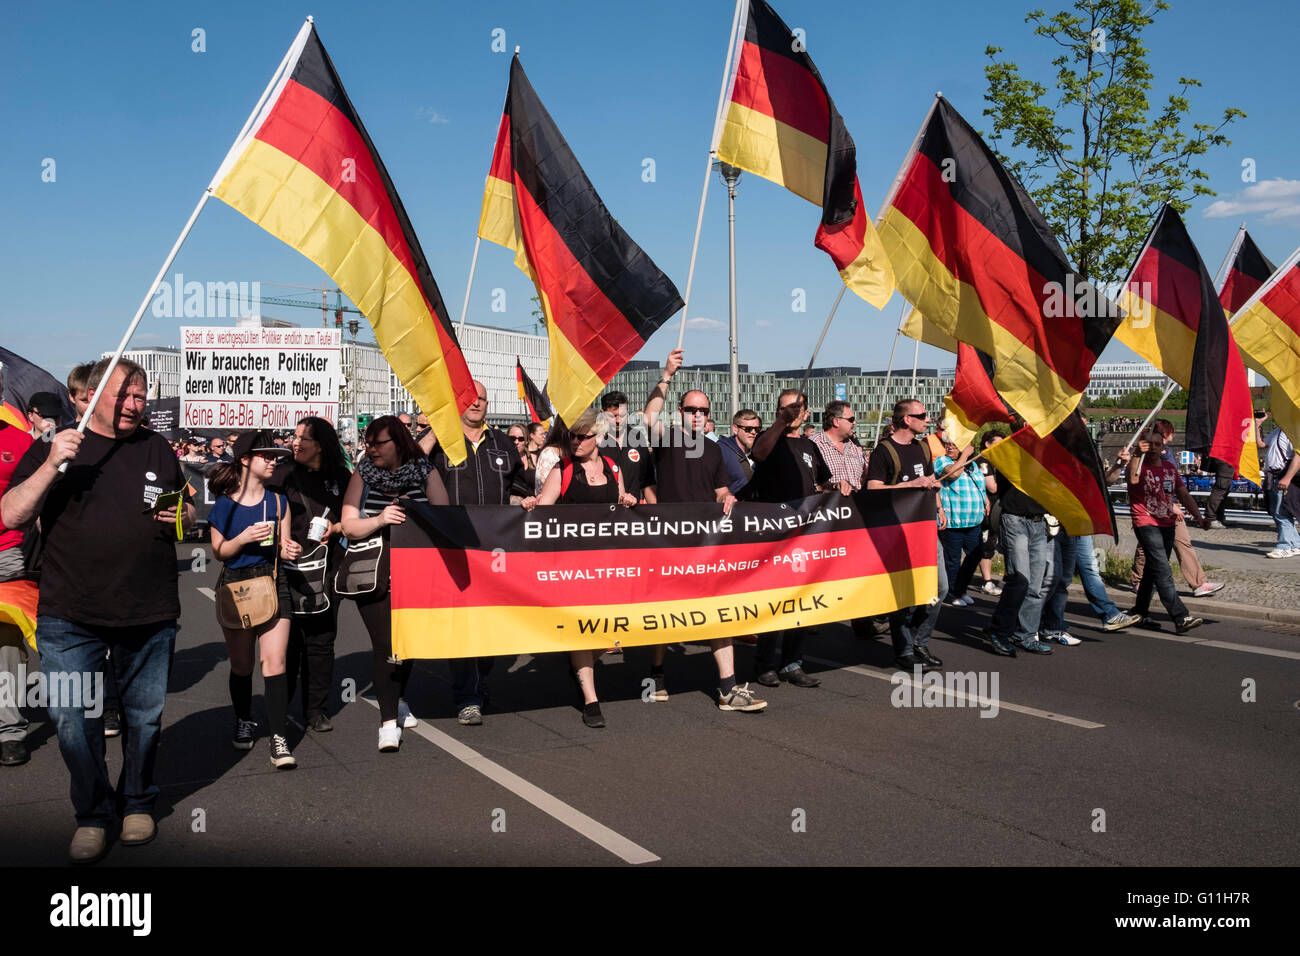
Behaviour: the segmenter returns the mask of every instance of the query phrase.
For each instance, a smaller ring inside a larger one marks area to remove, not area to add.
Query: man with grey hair
[[[93,863],[106,853],[108,831],[122,811],[121,844],[146,844],[157,834],[152,812],[160,792],[154,777],[168,677],[180,610],[175,540],[194,515],[179,464],[167,440],[140,425],[146,409],[146,376],[140,365],[123,359],[109,376],[110,358],[97,362],[88,381],[89,421],[84,432],[68,428],[30,446],[16,467],[10,487],[0,499],[0,521],[8,528],[29,528],[39,517],[43,561],[36,636],[43,672],[82,690],[47,705],[71,779],[71,796],[78,826],[69,850],[72,862]],[[125,716],[124,759],[116,794],[108,776],[101,711],[95,698],[109,649]]]

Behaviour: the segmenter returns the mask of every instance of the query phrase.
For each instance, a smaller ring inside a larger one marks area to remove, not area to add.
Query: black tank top
[[[569,458],[564,458],[556,468],[563,468],[567,463],[572,470],[568,489],[558,498],[558,503],[573,503],[586,504],[615,503],[618,499],[618,479],[616,474],[611,468],[608,461],[602,455],[600,459],[606,480],[606,484],[593,487],[587,483],[586,471],[582,462]]]

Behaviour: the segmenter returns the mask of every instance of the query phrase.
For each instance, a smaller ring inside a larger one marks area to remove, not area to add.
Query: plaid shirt
[[[843,452],[837,450],[824,430],[814,435],[812,440],[818,447],[831,474],[831,482],[847,481],[853,490],[859,490],[863,487],[866,468],[866,459],[862,448],[853,442],[845,441]]]
[[[943,483],[941,487],[941,503],[947,517],[947,527],[953,529],[968,528],[980,525],[983,521],[985,500],[984,478],[977,463],[971,461],[957,477]],[[935,476],[939,476],[946,468],[955,463],[951,457],[944,455],[935,459],[933,464]]]

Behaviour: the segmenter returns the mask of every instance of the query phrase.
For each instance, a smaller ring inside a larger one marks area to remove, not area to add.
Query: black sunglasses
[[[920,413],[908,413],[907,417],[913,417],[924,420],[929,420],[930,417],[927,411],[924,410]]]
[[[595,433],[582,434],[574,433],[570,433],[570,440],[583,441],[597,437]]]
[[[837,418],[853,423],[857,422],[855,416],[836,416]]]
[[[759,426],[738,425],[738,428],[743,431],[748,433],[755,434],[760,430]]]
[[[707,406],[688,406],[684,405],[680,406],[680,410],[688,414],[708,414],[711,409]]]

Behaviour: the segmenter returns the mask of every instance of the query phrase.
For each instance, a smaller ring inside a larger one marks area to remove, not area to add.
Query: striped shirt
[[[398,497],[404,497],[410,500],[426,504],[428,503],[425,487],[412,488],[404,492],[399,496],[390,496],[372,487],[364,486],[365,496],[360,510],[362,517],[373,517],[379,515],[385,507],[393,504]]]
[[[977,463],[971,462],[954,478],[941,484],[941,503],[947,518],[947,527],[953,529],[968,528],[980,525],[984,518],[984,507],[986,499],[984,477]],[[935,475],[939,476],[945,469],[954,463],[954,459],[946,455],[935,458],[933,465]]]
[[[831,481],[835,483],[846,481],[855,492],[863,487],[866,469],[866,457],[862,448],[854,442],[844,441],[843,452],[836,448],[827,432],[823,431],[813,436],[812,440],[818,447],[831,475]]]

